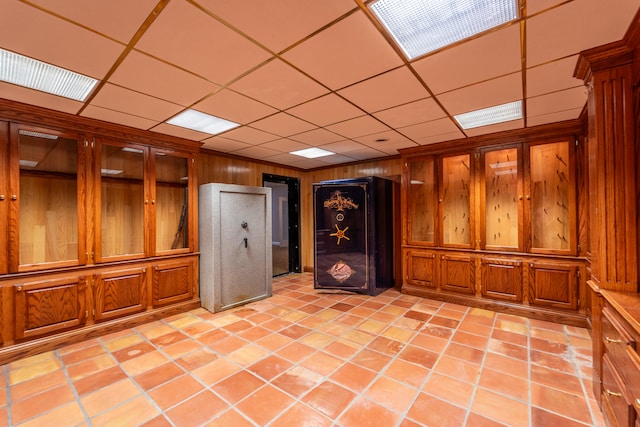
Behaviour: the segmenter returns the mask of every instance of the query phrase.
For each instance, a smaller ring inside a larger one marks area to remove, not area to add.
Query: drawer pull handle
[[[614,392],[608,389],[605,389],[605,393],[610,396],[618,397],[622,397],[623,396],[622,393],[618,392]]]
[[[622,343],[623,341],[619,339],[613,339],[605,336],[604,339],[609,343]]]
[[[636,398],[638,399],[635,399],[635,405],[637,409],[640,409],[640,398]]]

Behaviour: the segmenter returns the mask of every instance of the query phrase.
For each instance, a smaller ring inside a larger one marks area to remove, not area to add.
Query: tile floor
[[[200,309],[0,366],[0,426],[289,426],[381,426],[438,426],[604,426],[590,387],[591,340],[587,330],[404,295],[393,289],[375,297],[338,293],[319,293],[312,289],[312,275],[307,273],[274,279],[273,297],[215,315]]]

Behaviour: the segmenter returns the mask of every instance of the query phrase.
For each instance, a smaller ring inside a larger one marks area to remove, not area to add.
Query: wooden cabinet
[[[94,290],[95,310],[94,317],[96,321],[102,321],[140,312],[144,311],[148,307],[147,294],[146,277],[147,267],[137,267],[128,269],[116,270],[103,273],[97,274],[94,280]]]
[[[608,427],[629,426],[636,426],[640,418],[640,319],[636,317],[638,313],[638,298],[637,294],[609,291],[602,291],[604,298],[604,307],[600,310],[594,310],[598,318],[598,328],[594,330],[593,340],[599,344],[594,346],[594,365],[597,370],[602,370],[600,376],[595,376],[594,381],[600,380],[602,384],[594,389],[601,392],[600,403]]]
[[[586,325],[585,309],[580,306],[579,294],[587,287],[580,273],[585,267],[585,261],[578,257],[576,175],[574,135],[566,135],[555,139],[511,141],[495,145],[486,140],[464,151],[454,147],[423,147],[405,152],[402,179],[403,246],[405,274],[402,290],[409,293],[498,309],[517,310],[525,314],[553,320],[563,319],[582,326]],[[557,310],[562,312],[559,318],[552,313]]]
[[[87,281],[85,276],[70,276],[46,280],[29,282],[14,285],[15,317],[15,338],[19,340],[51,334],[82,326],[87,320],[86,295]]]
[[[34,353],[165,315],[199,306],[197,287],[197,181],[195,161],[200,144],[156,134],[157,140],[122,127],[117,129],[105,128],[103,123],[64,116],[52,118],[40,110],[38,114],[24,113],[14,122],[0,120],[0,292],[2,296],[0,323],[0,363],[5,363],[13,357]]]

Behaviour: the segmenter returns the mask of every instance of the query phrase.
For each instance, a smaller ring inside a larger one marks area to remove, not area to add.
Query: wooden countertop
[[[640,334],[640,293],[634,293],[600,289],[599,291],[606,301],[610,303],[638,334]]]

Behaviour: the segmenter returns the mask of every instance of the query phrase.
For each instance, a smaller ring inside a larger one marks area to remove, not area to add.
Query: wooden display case
[[[2,298],[0,324],[0,363],[82,339],[199,306],[197,287],[197,185],[195,161],[200,144],[174,139],[169,144],[160,137],[157,141],[118,129],[103,129],[89,121],[84,124],[40,114],[29,123],[30,113],[23,113],[20,118],[23,122],[0,121],[0,216],[0,291]]]
[[[413,149],[406,154],[403,170],[403,292],[433,298],[496,309],[584,326],[586,322],[585,308],[580,305],[579,294],[587,287],[581,273],[585,270],[585,261],[578,257],[577,242],[576,174],[574,136],[556,139],[524,141],[490,145],[490,141],[480,143],[465,152],[433,146]],[[437,203],[437,216],[432,212]]]

